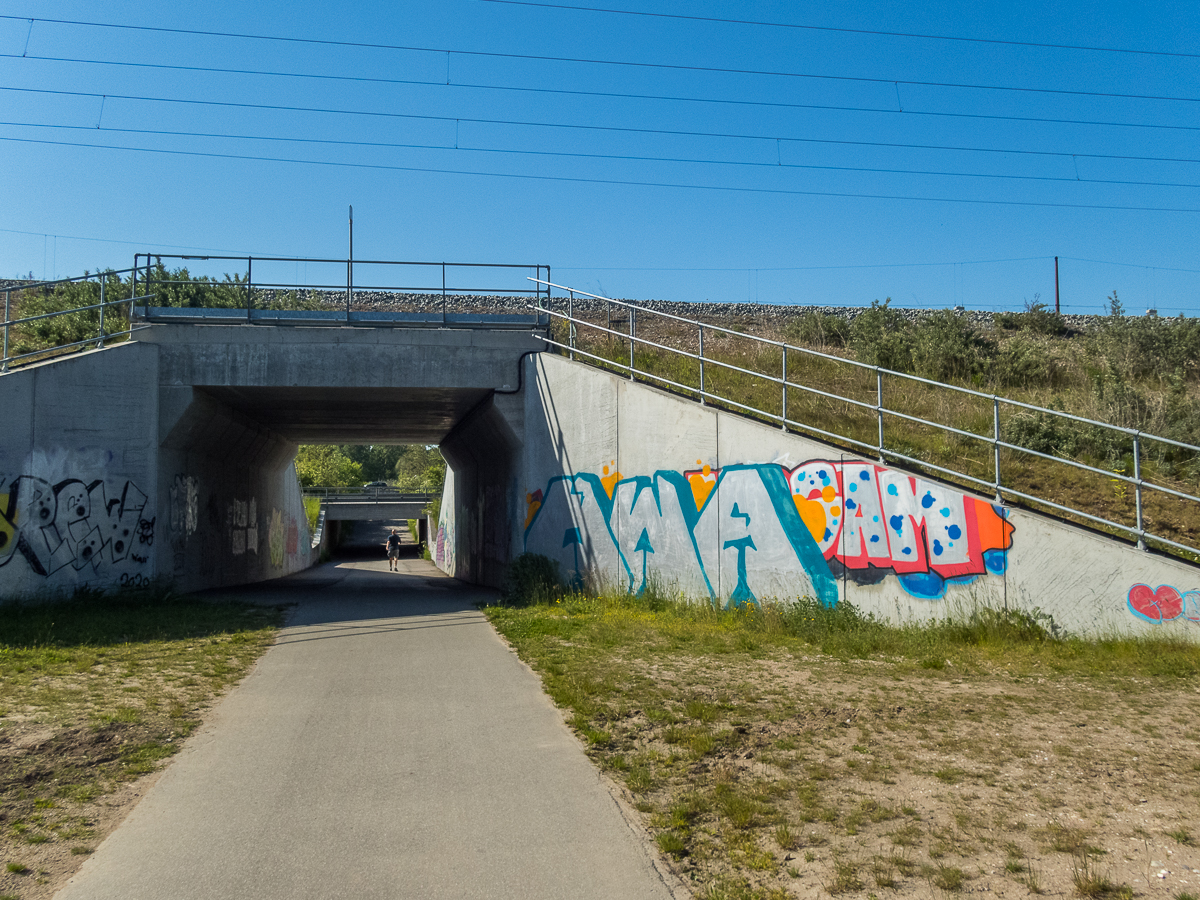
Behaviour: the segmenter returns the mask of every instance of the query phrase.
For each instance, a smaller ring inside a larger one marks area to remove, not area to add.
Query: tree
[[[440,495],[445,478],[446,464],[436,446],[409,445],[395,465],[395,470],[398,486],[402,491],[427,491]]]
[[[340,487],[360,485],[363,481],[362,466],[345,455],[338,446],[330,445],[300,445],[295,461],[295,467],[302,486],[319,486]]]

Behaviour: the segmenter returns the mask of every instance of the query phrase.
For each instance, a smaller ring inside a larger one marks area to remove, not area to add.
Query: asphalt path
[[[402,559],[396,573],[373,551],[372,557],[325,565],[260,589],[259,598],[296,604],[287,625],[251,674],[218,705],[139,804],[59,893],[56,900],[140,900],[348,898],[605,898],[667,898],[672,896],[638,834],[532,674],[506,647],[474,604],[488,594],[447,577],[426,560]]]

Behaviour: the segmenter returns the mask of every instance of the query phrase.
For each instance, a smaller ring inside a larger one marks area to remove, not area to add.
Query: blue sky
[[[9,0],[0,12],[0,199],[0,276],[64,277],[102,266],[127,267],[137,251],[345,257],[348,204],[355,207],[355,257],[550,264],[555,281],[620,298],[860,305],[888,296],[901,306],[1017,309],[1035,297],[1054,302],[1054,256],[1060,257],[1063,311],[1100,312],[1114,289],[1130,311],[1200,314],[1200,4],[1188,3],[873,3],[608,1],[553,4],[458,0],[332,5],[289,3],[46,2]],[[288,278],[335,281],[337,273],[294,265]],[[214,274],[238,265],[209,263]]]

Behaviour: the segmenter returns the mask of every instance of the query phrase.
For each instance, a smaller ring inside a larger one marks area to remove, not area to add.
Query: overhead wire
[[[39,55],[31,56],[0,53],[0,58],[19,58],[46,62],[177,71],[346,82],[498,91],[590,97],[785,109],[822,110],[840,112],[859,112],[906,116],[920,116],[1124,128],[1145,128],[1167,130],[1200,131],[1200,125],[1148,123],[1027,116],[918,110],[887,107],[861,107],[836,104],[795,103],[739,99],[695,97],[570,89],[503,85],[455,81],[444,83],[440,81],[296,72],[124,61],[103,60]]]
[[[134,25],[36,17],[0,15],[0,19],[41,22],[89,27],[290,43],[458,55],[462,56],[595,65],[644,69],[821,80],[842,82],[948,88],[1120,99],[1151,100],[1200,103],[1200,97],[1125,93],[913,80],[888,77],[851,76],[754,69],[616,60],[599,58],[515,53],[352,41],[177,28],[161,26]]]
[[[133,147],[79,142],[56,141],[0,136],[0,141],[49,146],[63,146],[172,155],[350,168],[554,182],[714,191],[787,196],[812,196],[999,206],[1105,210],[1135,212],[1200,213],[1200,207],[1134,206],[1130,205],[1075,203],[964,198],[926,197],[876,193],[865,193],[697,184],[619,179],[587,178],[582,177],[475,171],[471,170],[303,159],[158,148]]]
[[[570,5],[526,0],[479,0],[483,2],[569,11],[589,12],[724,24],[729,24],[872,36],[896,37],[981,44],[988,44],[1040,49],[1051,49],[1185,58],[1200,58],[1200,53],[1150,50],[1099,46],[1020,41],[1005,39],[979,38],[874,29],[864,29],[717,17]]]
[[[725,160],[705,158],[671,157],[520,149],[440,144],[430,144],[264,135],[254,135],[157,129],[140,129],[103,126],[49,124],[45,123],[0,121],[0,126],[57,129],[120,134],[185,137],[392,149],[451,150],[460,152],[643,162],[681,163],[685,164],[880,174],[890,174],[1068,183],[1187,188],[1200,188],[1200,183],[1125,180],[970,172],[950,172],[930,170],[805,164],[763,161]]]
[[[375,110],[361,110],[162,97],[152,97],[124,94],[57,90],[42,88],[24,88],[0,86],[0,90],[68,96],[80,96],[150,102],[171,103],[291,112],[319,113],[439,122],[496,125],[683,137],[697,137],[814,144],[1020,155],[1069,159],[1073,158],[1194,164],[1200,162],[1200,157],[1166,157],[1004,148],[997,148],[834,139],[728,132],[708,132],[678,129],[637,128],[625,126],[548,122],[524,120],[392,112]]]

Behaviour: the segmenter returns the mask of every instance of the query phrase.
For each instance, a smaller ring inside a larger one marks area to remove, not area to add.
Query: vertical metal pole
[[[569,359],[574,360],[574,353],[576,332],[573,314],[573,291],[569,291],[568,306],[568,324],[569,330],[568,334],[569,354]]]
[[[881,465],[885,462],[883,453],[884,447],[884,433],[882,377],[882,372],[877,366],[876,370],[877,380],[877,410],[878,432],[878,458]]]
[[[446,325],[446,284],[445,265],[444,261],[441,265],[442,277],[442,315],[443,325]]]
[[[1138,549],[1147,550],[1144,535],[1143,505],[1142,482],[1140,468],[1140,431],[1135,433],[1133,440],[1133,451],[1135,486],[1136,512],[1136,522],[1138,537],[1137,543]]]
[[[252,257],[248,257],[246,289],[247,323],[251,322],[252,318],[251,314],[252,304],[251,284],[252,280]]]
[[[703,326],[699,324],[699,354],[700,360],[699,364],[700,368],[700,401],[702,405],[706,405],[705,361],[704,346],[704,335]]]
[[[997,503],[1002,502],[1001,483],[1001,458],[999,442],[1000,438],[1000,425],[999,398],[993,394],[993,425],[994,435],[993,439],[994,457],[994,476],[995,498]]]
[[[634,355],[636,312],[635,308],[629,307],[630,323],[630,348],[629,377],[632,382],[634,379]]]
[[[348,258],[347,281],[346,320],[348,325],[350,321],[353,283],[352,271],[353,263],[353,211],[352,204],[349,208],[349,239]]]
[[[1055,288],[1056,304],[1055,308],[1056,314],[1060,313],[1059,275],[1059,259],[1056,255],[1055,260]]]
[[[11,316],[11,291],[5,290],[5,297],[4,325],[3,336],[3,357],[0,361],[0,372],[7,372],[8,368],[9,344],[9,331],[10,327],[9,323]]]
[[[105,335],[104,330],[105,302],[105,281],[104,274],[101,272],[100,281],[99,331],[99,338],[97,348],[103,348]]]
[[[784,432],[788,430],[787,420],[788,380],[787,367],[787,344],[782,345],[782,403],[781,416],[782,420],[781,427]]]

